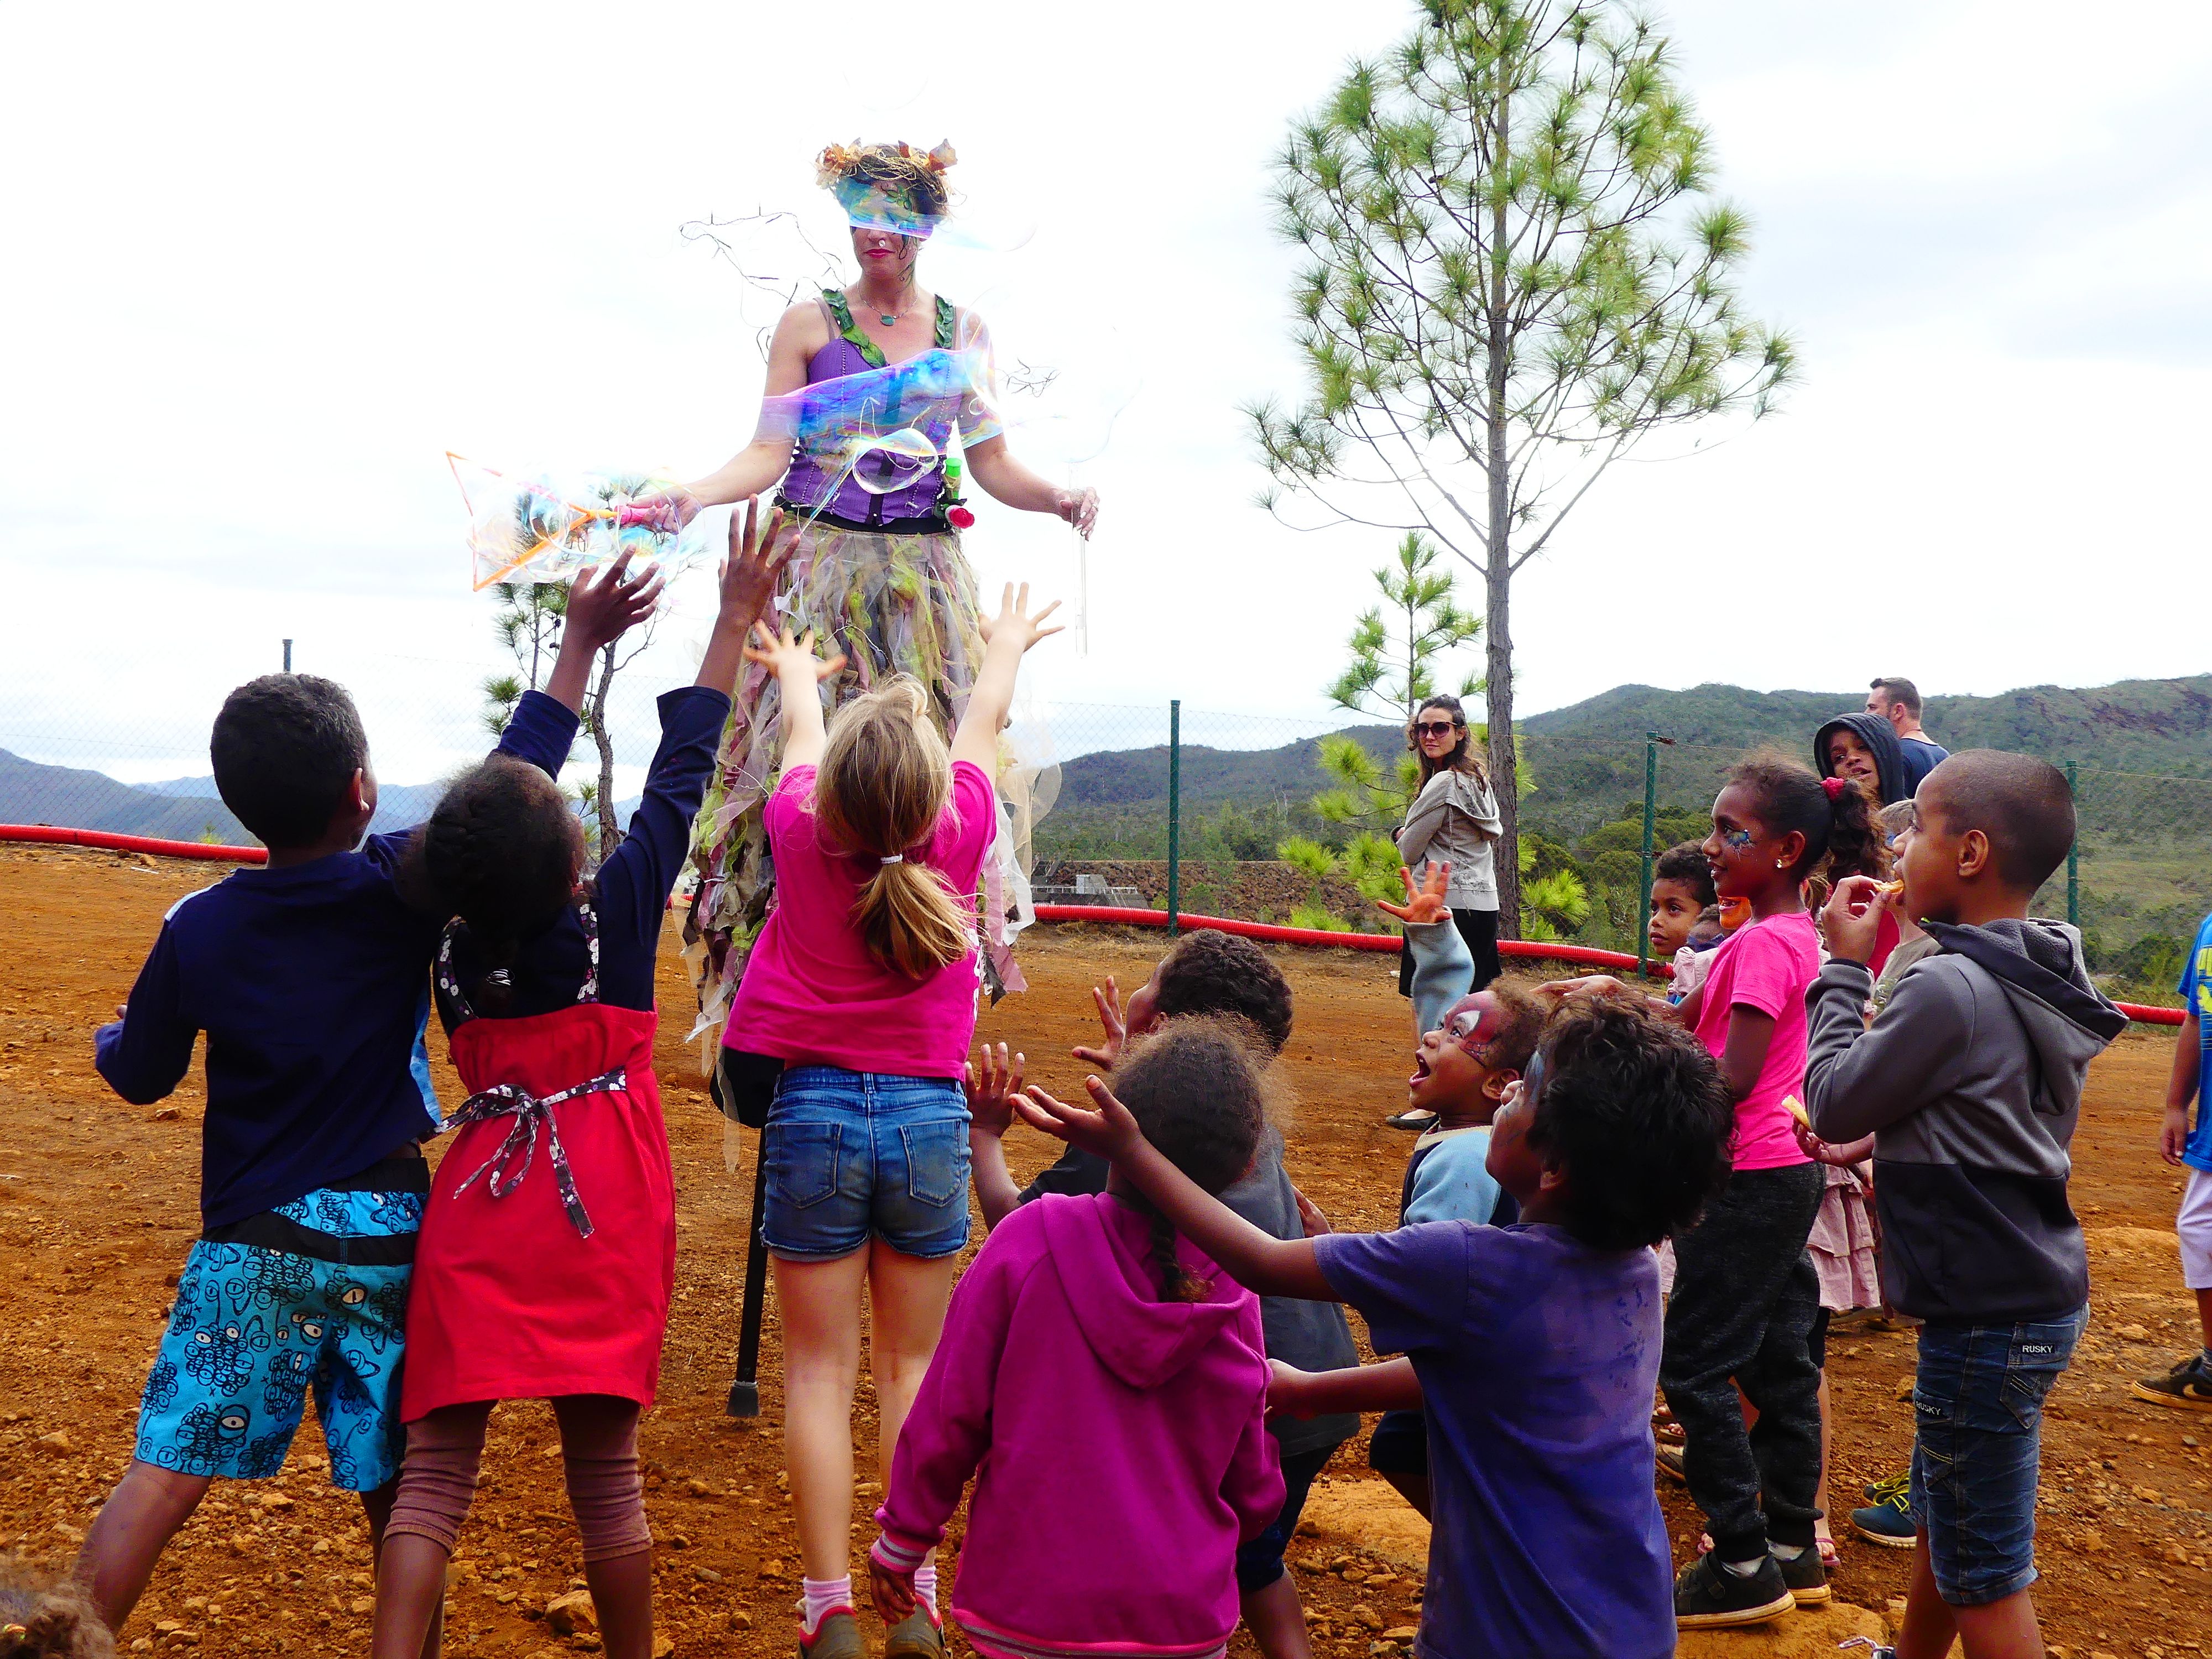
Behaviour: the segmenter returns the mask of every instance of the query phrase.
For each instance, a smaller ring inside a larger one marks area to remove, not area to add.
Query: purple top
[[[1606,1655],[1610,1659],[1667,1659],[1677,1646],[1668,1535],[1652,1485],[1650,1410],[1662,1339],[1656,1260],[1650,1250],[1594,1251],[1554,1225],[1493,1226],[1445,1219],[1376,1234],[1328,1233],[1313,1240],[1316,1261],[1331,1290],[1367,1317],[1376,1352],[1408,1353],[1425,1394],[1433,1507],[1428,1578],[1416,1659],[1550,1659],[1561,1655]]]
[[[941,301],[937,345],[897,363],[878,367],[842,331],[827,302],[823,308],[833,336],[807,362],[807,388],[823,388],[817,395],[798,394],[798,438],[781,493],[784,499],[803,509],[823,511],[851,521],[872,522],[935,517],[941,512],[945,477],[944,452],[956,427],[975,425],[963,415],[974,392],[971,366],[963,355],[947,348],[951,308]],[[908,459],[886,463],[888,452],[878,452],[877,460],[896,481],[896,487],[878,492],[866,486],[856,474],[854,452],[866,447],[866,436],[907,427],[921,431],[939,453],[935,462],[915,467]]]

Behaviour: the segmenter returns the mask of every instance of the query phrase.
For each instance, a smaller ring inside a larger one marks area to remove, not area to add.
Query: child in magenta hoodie
[[[1113,1652],[1194,1659],[1221,1653],[1240,1616],[1235,1552],[1280,1511],[1285,1489],[1264,1417],[1268,1376],[1258,1302],[1176,1233],[1117,1173],[1103,1195],[1041,1197],[1001,1223],[954,1292],[943,1339],[900,1437],[870,1565],[878,1609],[894,1624],[913,1612],[913,1572],[939,1542],[971,1475],[976,1482],[950,1607],[973,1646],[989,1659]],[[1170,1021],[1127,1054],[1115,1071],[1115,1089],[1155,1146],[1200,1188],[1217,1193],[1246,1172],[1262,1130],[1264,1083],[1235,1024],[1194,1017]]]

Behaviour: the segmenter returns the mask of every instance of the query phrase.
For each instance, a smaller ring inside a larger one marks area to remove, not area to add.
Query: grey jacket
[[[1496,910],[1498,906],[1492,845],[1504,833],[1498,806],[1488,782],[1468,772],[1446,769],[1433,775],[1413,800],[1396,841],[1400,857],[1418,882],[1429,861],[1448,861],[1451,866],[1446,902],[1455,909]]]
[[[2126,1018],[2090,984],[2074,928],[2032,919],[1968,927],[1923,923],[1939,949],[1908,969],[1871,1026],[1862,1024],[1872,978],[1864,964],[1831,960],[1808,991],[1809,1045],[1804,1098],[1815,1133],[1837,1143],[1875,1134],[1875,1194],[1883,1239],[1881,1273],[1887,1299],[1903,1311],[1939,1323],[2004,1324],[2061,1319],[2087,1301],[2088,1276],[2082,1234],[2068,1201],[2070,1152],[2087,1066],[2126,1026]]]

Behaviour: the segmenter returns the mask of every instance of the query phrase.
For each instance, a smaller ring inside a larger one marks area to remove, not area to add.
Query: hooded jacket
[[[1887,719],[1862,712],[1839,715],[1820,726],[1813,741],[1816,771],[1824,778],[1836,775],[1827,752],[1830,736],[1839,729],[1850,730],[1870,750],[1876,760],[1881,806],[1911,798],[1914,787],[1908,780],[1904,752],[1893,726]]]
[[[1976,927],[1923,922],[1939,948],[1906,970],[1873,1024],[1861,1024],[1873,977],[1863,964],[1832,959],[1808,991],[1809,1050],[1804,1095],[1814,1133],[1837,1143],[1875,1133],[1875,1198],[1883,1234],[1881,1274],[1887,1299],[1903,1311],[1937,1323],[2004,1324],[2061,1319],[2087,1300],[2087,1269],[2082,1232],[2068,1201],[2070,1152],[2087,1064],[2125,1027],[2127,1018],[2090,984],[2075,929],[2055,921],[2002,920]]]
[[[1170,1659],[1211,1653],[1224,1643],[1239,1620],[1235,1549],[1275,1519],[1285,1496],[1273,1439],[1263,1426],[1267,1374],[1258,1300],[1182,1240],[1178,1259],[1212,1285],[1203,1302],[1163,1302],[1150,1265],[1147,1218],[1113,1197],[1049,1194],[1014,1212],[994,1231],[954,1292],[940,1343],[899,1440],[873,1554],[889,1565],[911,1569],[939,1541],[971,1474],[975,1484],[951,1595],[951,1612],[980,1651],[994,1656],[1146,1654]]]

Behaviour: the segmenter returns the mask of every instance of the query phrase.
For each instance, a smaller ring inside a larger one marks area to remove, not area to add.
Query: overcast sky
[[[492,465],[712,468],[750,435],[757,401],[759,306],[684,223],[786,209],[833,249],[842,232],[809,160],[828,139],[951,137],[976,247],[932,246],[924,278],[992,317],[1002,354],[1065,366],[1079,429],[1120,410],[1103,450],[1076,470],[1106,501],[1089,568],[1090,653],[1058,640],[1035,656],[1031,690],[1077,732],[1104,705],[1187,706],[1313,720],[1387,538],[1370,532],[1295,534],[1263,514],[1240,403],[1299,391],[1285,319],[1291,262],[1267,230],[1267,162],[1289,119],[1411,22],[1395,3],[780,8],[679,5],[40,6],[0,0],[1,148],[0,567],[7,580],[0,747],[141,778],[204,771],[206,722],[229,685],[277,665],[279,641],[356,690],[387,779],[425,778],[471,748],[475,684],[496,664],[483,599],[471,593],[449,448]],[[1891,672],[1956,693],[2203,672],[2212,171],[2202,90],[2212,76],[2212,9],[2183,0],[2135,7],[2125,37],[2100,37],[2059,4],[1890,3],[1839,9],[1690,0],[1667,8],[1684,78],[1713,131],[1723,187],[1756,222],[1746,306],[1796,335],[1805,375],[1776,417],[1703,455],[1616,468],[1516,587],[1522,708],[1567,703],[1624,681],[1844,688]],[[987,587],[1014,576],[1073,599],[1076,563],[1064,528],[984,504],[968,550]],[[698,577],[632,693],[684,680],[706,616]]]

